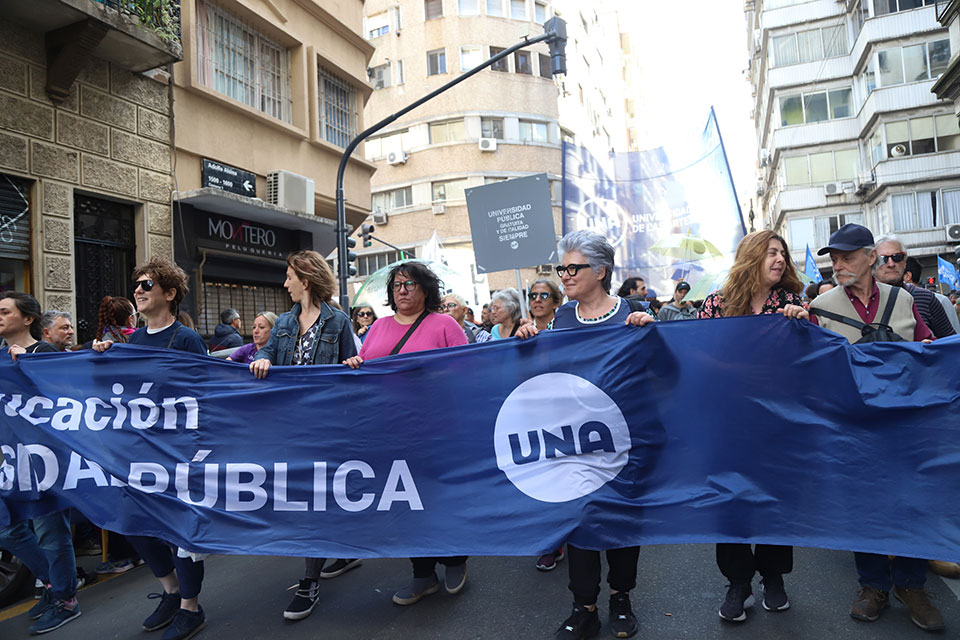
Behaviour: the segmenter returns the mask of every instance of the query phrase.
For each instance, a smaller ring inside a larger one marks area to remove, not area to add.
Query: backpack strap
[[[862,331],[867,325],[861,321],[857,320],[829,311],[822,309],[811,309],[811,313],[816,316],[823,317],[842,323]]]
[[[879,321],[879,325],[889,326],[889,321],[892,316],[900,287],[892,286],[885,308]]]

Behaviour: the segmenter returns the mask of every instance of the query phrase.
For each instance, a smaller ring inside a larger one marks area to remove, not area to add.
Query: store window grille
[[[212,281],[204,281],[203,286],[201,311],[197,320],[197,331],[204,336],[212,335],[219,320],[220,311],[229,308],[234,308],[239,312],[242,324],[241,332],[247,340],[252,338],[253,323],[256,315],[264,311],[271,311],[279,315],[289,310],[292,304],[289,294],[281,287],[276,287]]]

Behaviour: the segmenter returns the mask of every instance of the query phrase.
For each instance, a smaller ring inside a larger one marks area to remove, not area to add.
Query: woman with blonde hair
[[[259,380],[266,377],[272,365],[313,365],[338,363],[357,354],[350,321],[345,313],[332,305],[331,300],[337,285],[331,268],[321,255],[313,251],[305,250],[292,253],[287,257],[287,267],[284,285],[294,303],[292,309],[277,318],[266,344],[258,350],[249,369]],[[325,569],[325,558],[305,558],[305,571],[292,600],[282,614],[286,620],[300,620],[310,615],[319,600],[319,579],[334,577],[361,564],[359,559],[338,559]]]
[[[699,314],[700,319],[777,313],[787,305],[802,305],[802,286],[785,240],[771,230],[764,230],[749,234],[740,242],[729,276],[720,290],[712,293],[705,299]],[[783,575],[792,571],[793,557],[792,546],[757,544],[753,550],[749,544],[733,543],[718,543],[716,547],[717,564],[724,576],[730,581],[727,594],[719,612],[720,618],[732,622],[743,622],[746,618],[745,609],[753,605],[752,579],[756,572],[760,572],[763,591],[762,606],[769,611],[784,611],[790,606],[784,587]]]
[[[256,315],[253,324],[252,333],[253,341],[236,349],[227,359],[231,361],[248,364],[253,362],[258,352],[268,343],[271,332],[278,318],[275,313],[268,311],[263,311]]]

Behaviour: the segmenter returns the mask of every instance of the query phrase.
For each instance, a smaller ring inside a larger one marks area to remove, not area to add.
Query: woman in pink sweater
[[[440,313],[441,305],[440,280],[425,264],[411,261],[396,266],[388,276],[388,303],[396,315],[377,319],[368,331],[359,354],[343,362],[355,370],[365,361],[399,353],[408,353],[467,344],[466,336],[459,325],[451,316]],[[447,592],[453,594],[459,593],[466,581],[466,556],[443,558],[412,558],[414,576],[412,581],[393,596],[393,601],[400,605],[414,604],[423,597],[439,591],[440,583],[435,570],[437,562],[445,566],[444,586]]]

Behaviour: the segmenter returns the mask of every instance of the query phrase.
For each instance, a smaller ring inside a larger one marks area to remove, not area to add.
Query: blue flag
[[[166,350],[115,344],[104,354],[88,351],[0,358],[0,523],[74,505],[100,527],[126,534],[152,535],[195,552],[330,557],[392,557],[474,555],[537,555],[566,542],[593,549],[664,543],[749,542],[845,549],[937,559],[955,559],[960,543],[960,519],[952,499],[960,493],[960,336],[931,343],[880,343],[858,346],[805,321],[758,316],[634,327],[600,327],[546,331],[527,341],[512,339],[367,361],[356,372],[343,366],[273,367],[265,380],[256,380],[244,365]],[[875,469],[881,469],[889,490],[878,491]],[[904,378],[918,382],[903,393]]]
[[[960,276],[955,266],[943,258],[938,255],[938,278],[941,283],[949,285],[951,289],[960,290]]]
[[[823,279],[819,269],[816,264],[815,260],[809,245],[806,246],[805,268],[804,273],[814,282],[822,282]]]

